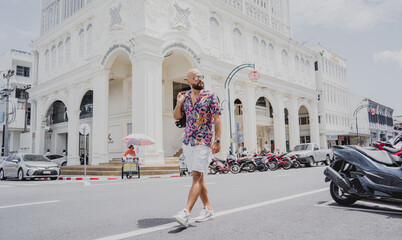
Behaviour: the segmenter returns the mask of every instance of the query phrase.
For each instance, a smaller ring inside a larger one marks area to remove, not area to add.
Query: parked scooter
[[[402,202],[402,167],[398,166],[396,159],[400,157],[391,154],[385,151],[372,150],[356,146],[333,146],[335,156],[335,160],[331,163],[330,167],[326,167],[324,174],[326,175],[325,182],[330,181],[330,193],[333,199],[340,205],[350,205],[361,199],[369,199],[394,200]]]
[[[229,172],[231,167],[236,161],[236,159],[234,155],[230,154],[229,153],[226,160],[222,160],[215,157],[213,158],[209,165],[210,173],[212,174],[216,174],[217,172],[225,174]]]
[[[398,156],[401,158],[397,159],[398,166],[402,166],[402,148],[399,149],[395,147],[395,145],[402,141],[402,132],[400,132],[393,140],[392,142],[384,141],[373,142],[372,146],[379,150],[387,151],[388,152],[396,156]]]
[[[267,158],[262,154],[254,153],[253,159],[256,165],[256,169],[261,172],[266,171],[268,170],[268,166],[266,164]]]
[[[270,154],[266,156],[266,166],[267,166],[269,170],[274,171],[278,169],[279,165],[279,163],[277,159],[276,160],[276,155],[274,154]]]
[[[294,154],[288,154],[288,158],[289,157],[293,168],[299,168],[301,165],[299,161],[297,160],[297,156]]]
[[[277,167],[281,167],[286,170],[290,169],[292,166],[293,165],[290,159],[287,155],[287,153],[283,153],[285,154],[282,154],[276,157],[278,161],[279,166]]]
[[[257,167],[254,161],[251,157],[241,157],[243,158],[238,158],[235,163],[231,166],[230,171],[235,174],[236,174],[242,171],[253,172],[255,171]]]

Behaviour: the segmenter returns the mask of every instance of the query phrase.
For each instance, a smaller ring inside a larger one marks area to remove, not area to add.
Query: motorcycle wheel
[[[327,154],[326,159],[324,163],[326,166],[330,165],[331,162],[329,154],[328,156]]]
[[[293,164],[294,169],[295,168],[299,168],[300,167],[300,163],[297,159]]]
[[[340,205],[348,206],[351,205],[357,201],[358,199],[357,197],[343,192],[336,184],[331,181],[330,186],[330,193],[334,201],[338,203]]]
[[[266,165],[262,163],[261,163],[257,165],[257,170],[261,172],[266,171]]]
[[[254,172],[256,169],[256,165],[252,163],[249,163],[248,166],[248,172]]]
[[[221,173],[226,174],[230,171],[221,171]]]
[[[209,166],[209,173],[212,174],[216,174],[218,172],[218,168],[215,163],[211,164]]]
[[[231,164],[230,171],[231,173],[236,174],[240,172],[240,166],[237,164],[233,164],[232,166]]]
[[[268,168],[272,171],[274,171],[278,169],[278,162],[274,160],[270,160],[272,161],[268,162]]]
[[[283,163],[282,168],[286,170],[290,169],[292,165],[290,161],[287,161]]]

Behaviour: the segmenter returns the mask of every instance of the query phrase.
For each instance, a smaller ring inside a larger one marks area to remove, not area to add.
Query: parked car
[[[326,166],[327,165],[331,164],[331,159],[333,159],[333,153],[331,149],[319,149],[318,145],[313,143],[308,143],[304,144],[296,145],[292,151],[291,152],[297,156],[298,161],[302,164],[304,164],[310,166],[314,166],[314,164],[320,162],[324,162]]]
[[[3,180],[7,178],[16,178],[21,181],[25,179],[34,179],[40,177],[48,177],[52,180],[56,180],[60,173],[60,169],[56,163],[51,162],[48,158],[41,154],[32,154],[16,153],[18,154],[13,154],[8,157],[1,163],[0,168],[0,180]]]
[[[53,162],[56,163],[59,167],[62,166],[66,166],[67,164],[67,159],[65,155],[55,154],[49,154],[51,155],[47,155],[45,156]]]

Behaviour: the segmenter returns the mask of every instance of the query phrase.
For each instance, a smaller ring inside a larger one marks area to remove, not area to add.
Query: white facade
[[[33,149],[29,149],[20,146],[21,137],[20,134],[24,132],[29,132],[30,128],[30,104],[27,102],[28,94],[23,90],[32,84],[32,70],[33,58],[31,54],[22,51],[14,50],[10,50],[0,55],[0,69],[4,71],[14,70],[14,75],[10,78],[9,87],[12,91],[9,98],[9,140],[8,146],[9,148],[9,152],[26,151],[30,151]],[[0,103],[0,111],[2,115],[5,111],[5,98],[3,98]],[[7,87],[7,80],[2,78],[3,72],[1,74],[1,88],[3,89]],[[2,138],[4,121],[2,121],[0,128],[1,136]]]
[[[78,131],[79,124],[85,122],[91,125],[88,144],[91,164],[96,165],[120,156],[127,149],[121,138],[132,132],[148,134],[156,140],[156,145],[139,149],[145,164],[163,164],[163,156],[173,156],[180,149],[182,129],[176,128],[172,114],[176,92],[184,87],[186,74],[189,68],[196,67],[206,76],[205,85],[217,94],[223,107],[222,154],[227,153],[229,146],[229,126],[227,92],[223,87],[227,75],[238,65],[244,63],[254,63],[262,78],[256,83],[249,82],[247,75],[251,69],[244,69],[235,75],[230,86],[233,133],[251,150],[257,150],[267,141],[274,150],[285,151],[303,140],[320,144],[318,116],[318,95],[314,63],[318,57],[318,53],[290,39],[291,33],[289,10],[289,1],[239,0],[211,0],[193,1],[181,0],[115,1],[83,1],[76,12],[65,15],[65,1],[42,1],[42,35],[32,44],[37,70],[34,75],[35,86],[29,91],[33,108],[31,132],[34,137],[35,152],[43,153],[47,148],[54,152],[67,147],[69,165],[79,164],[78,159],[83,147]],[[54,12],[49,13],[51,5]]]

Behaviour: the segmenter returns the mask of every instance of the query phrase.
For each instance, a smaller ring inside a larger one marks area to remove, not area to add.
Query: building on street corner
[[[85,0],[41,0],[41,22],[40,37],[32,44],[34,60],[33,86],[30,90],[30,100],[32,108],[31,132],[34,152],[41,153],[50,148],[53,153],[67,148],[68,165],[78,165],[80,156],[84,150],[84,136],[79,134],[78,127],[81,123],[88,123],[92,129],[86,140],[90,164],[96,165],[121,156],[127,147],[121,140],[130,133],[143,133],[156,139],[156,145],[141,148],[139,153],[144,159],[144,164],[164,164],[164,156],[172,156],[180,151],[183,129],[176,128],[172,114],[178,92],[189,89],[185,79],[188,68],[198,68],[205,76],[205,86],[216,93],[223,109],[222,156],[228,153],[230,140],[229,117],[231,113],[235,147],[244,144],[249,151],[260,150],[267,142],[272,151],[286,152],[301,142],[313,142],[324,148],[328,147],[331,136],[346,136],[350,125],[350,110],[345,105],[348,98],[345,60],[321,46],[309,48],[293,40],[290,19],[289,0],[202,0],[198,1],[178,0],[148,0],[144,1],[114,0],[97,1]],[[230,86],[231,102],[228,102],[224,83],[228,74],[237,66],[246,63],[254,64],[261,75],[258,83],[248,81],[248,73],[253,69],[243,69],[234,77]],[[231,103],[232,113],[227,112]]]

